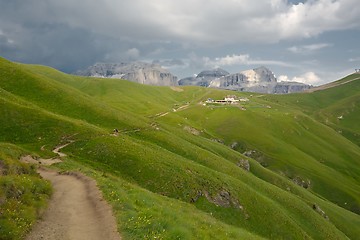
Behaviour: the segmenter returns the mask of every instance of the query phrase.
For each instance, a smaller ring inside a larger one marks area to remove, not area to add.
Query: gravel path
[[[41,239],[52,240],[120,240],[121,238],[118,233],[115,218],[112,214],[112,209],[103,198],[94,180],[79,173],[74,173],[66,175],[60,174],[55,171],[42,167],[37,170],[43,178],[49,180],[53,187],[54,192],[50,200],[48,208],[40,220],[35,225],[30,233],[25,240],[37,240]],[[29,156],[24,156],[21,161],[38,163],[42,162],[42,165],[50,165],[56,162],[61,162],[59,158],[51,159],[42,159],[36,160]],[[60,157],[67,156],[59,150],[70,143],[54,148],[54,152]]]
[[[26,240],[36,240],[40,239],[59,240],[121,240],[117,232],[115,218],[113,217],[111,209],[103,199],[95,183],[95,181],[78,173],[69,175],[61,175],[54,171],[39,168],[39,172],[43,178],[50,180],[54,188],[54,192],[48,208],[40,221],[34,227],[32,232],[27,236]]]

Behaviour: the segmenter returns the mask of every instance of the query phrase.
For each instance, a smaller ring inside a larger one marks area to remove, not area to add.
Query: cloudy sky
[[[261,66],[269,67],[277,76],[279,80],[296,80],[316,85],[334,80],[353,72],[355,68],[360,68],[360,4],[358,0],[221,0],[95,0],[0,0],[0,56],[15,61],[48,65],[69,73],[85,68],[97,62],[143,61],[160,63],[180,78],[197,74],[202,70],[220,67],[232,73]]]

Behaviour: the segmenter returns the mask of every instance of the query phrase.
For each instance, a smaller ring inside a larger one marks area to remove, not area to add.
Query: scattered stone
[[[214,196],[210,195],[207,191],[203,191],[202,193],[203,197],[204,195],[208,201],[213,203],[218,206],[225,207],[227,208],[232,207],[240,209],[243,209],[243,206],[241,206],[238,200],[231,197],[231,195],[229,191],[225,190],[222,190]]]
[[[239,145],[238,142],[233,142],[230,146],[231,149],[234,149]]]
[[[198,191],[195,197],[191,198],[191,202],[194,203],[202,196],[206,198],[209,202],[214,204],[219,207],[221,207],[230,208],[230,207],[238,209],[242,211],[247,221],[250,217],[246,210],[245,209],[236,198],[232,197],[230,192],[224,189],[214,195],[211,195],[208,191],[202,190],[204,191]]]
[[[298,176],[297,176],[291,180],[293,181],[293,182],[298,185],[306,189],[308,189],[311,185],[311,181],[309,179],[305,180]]]
[[[189,126],[185,126],[184,129],[186,131],[196,136],[199,136],[200,135],[200,131],[196,129]]]
[[[248,157],[250,157],[255,154],[256,154],[256,151],[254,150],[250,150],[245,152],[242,154]]]
[[[242,154],[244,155],[251,158],[255,160],[259,163],[264,167],[268,167],[269,164],[268,163],[269,158],[261,152],[256,150],[250,150],[246,151]]]
[[[196,196],[191,198],[190,202],[193,203],[194,203],[202,196],[202,192],[201,191],[197,191],[197,192]]]
[[[210,139],[213,141],[219,143],[224,144],[224,141],[220,139]]]
[[[329,220],[329,218],[326,214],[317,204],[313,204],[313,210],[314,210],[318,213],[324,218],[327,220]]]
[[[250,164],[248,160],[246,159],[239,159],[241,160],[237,163],[237,167],[238,166],[242,168],[247,171],[250,171]]]

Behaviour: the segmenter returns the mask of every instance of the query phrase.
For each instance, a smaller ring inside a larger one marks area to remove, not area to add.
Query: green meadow
[[[36,157],[53,157],[52,148],[71,141],[62,151],[67,154],[63,162],[51,166],[60,171],[80,171],[96,180],[107,201],[111,204],[118,223],[118,229],[123,239],[358,239],[360,234],[360,85],[359,74],[353,74],[336,82],[334,87],[309,93],[282,95],[271,95],[237,92],[197,87],[159,87],[143,85],[123,80],[82,77],[65,74],[49,67],[13,63],[0,57],[0,239],[22,239],[37,217],[41,215],[51,191],[50,184],[38,177],[35,166],[21,164],[18,160],[22,155],[30,154]],[[222,99],[229,94],[250,99],[237,105],[205,104],[207,98]],[[22,224],[13,224],[6,209],[23,209],[13,213],[12,217],[24,219]],[[27,191],[18,191],[25,183],[30,186]],[[118,129],[118,134],[113,134],[113,129]]]

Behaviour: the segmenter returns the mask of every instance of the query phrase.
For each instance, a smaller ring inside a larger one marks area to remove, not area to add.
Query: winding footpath
[[[49,180],[52,184],[54,192],[49,203],[48,208],[42,217],[34,227],[32,231],[26,238],[26,240],[37,240],[41,239],[54,240],[119,240],[121,239],[117,231],[116,222],[110,207],[103,198],[94,180],[79,173],[73,173],[66,175],[60,174],[55,171],[40,167],[38,171],[43,178]],[[67,145],[57,147],[54,151],[61,157],[66,156],[58,151]],[[47,159],[40,159],[42,165],[47,165]]]

